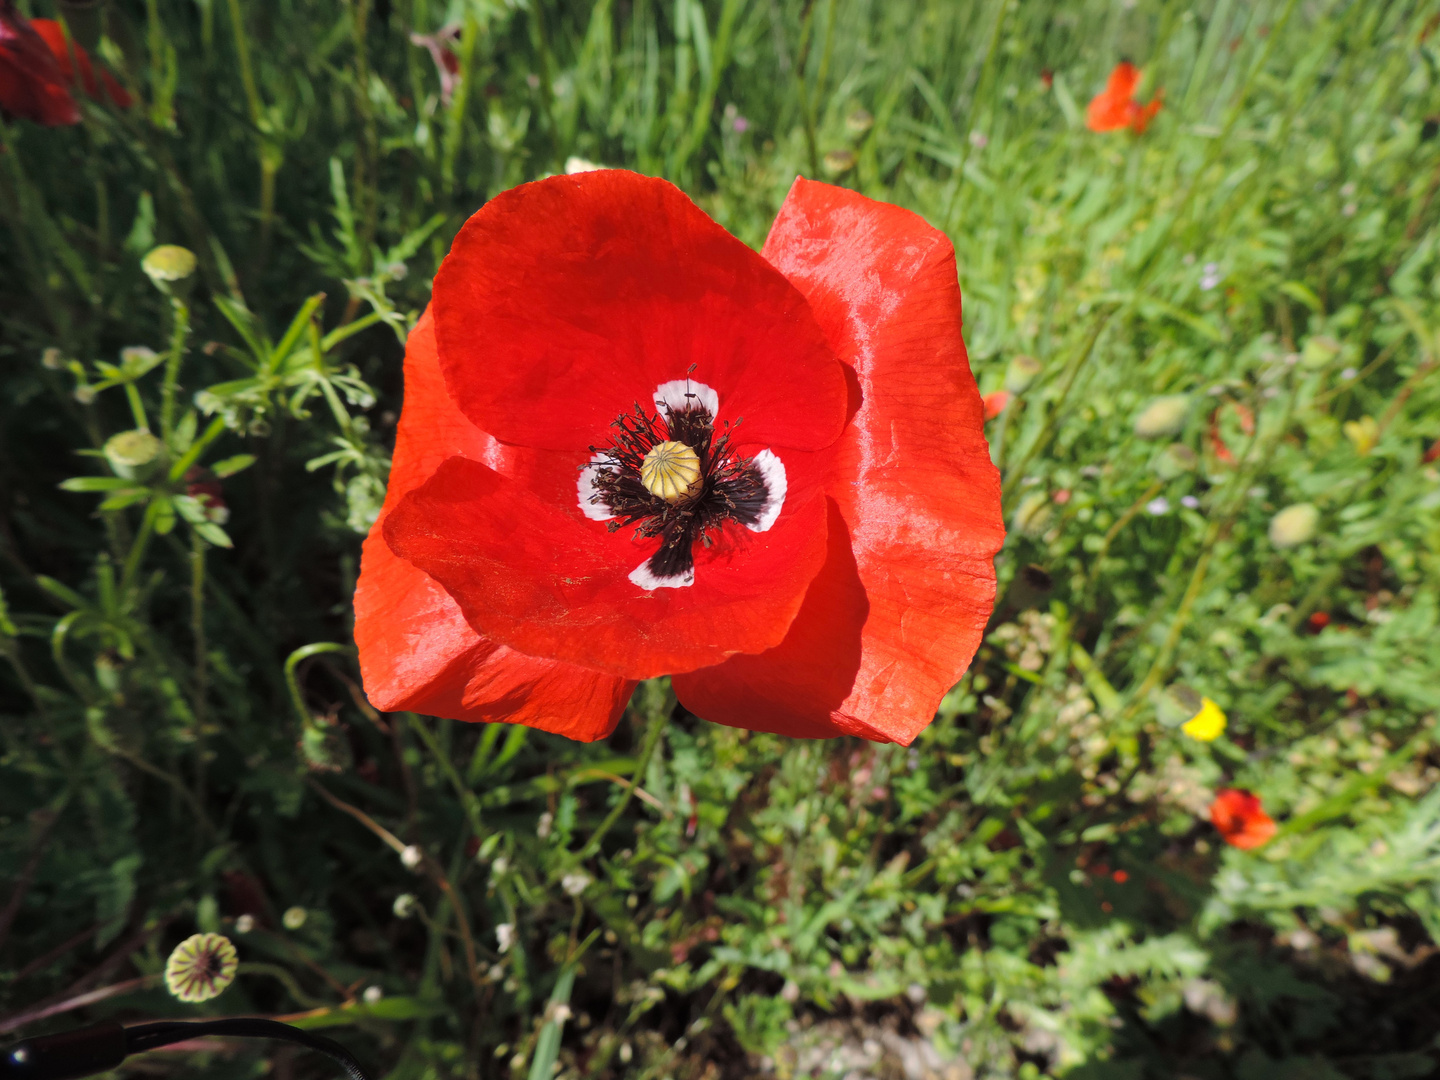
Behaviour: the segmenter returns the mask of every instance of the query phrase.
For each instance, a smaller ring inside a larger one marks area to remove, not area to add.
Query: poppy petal
[[[34,121],[50,127],[80,123],[79,111],[66,86],[68,80],[43,37],[7,4],[0,7],[0,112]]]
[[[736,656],[722,664],[673,677],[672,685],[678,699],[689,711],[712,722],[799,738],[828,738],[849,734],[889,742],[888,737],[842,712],[860,667],[862,635],[869,608],[844,519],[832,499],[828,507],[828,543],[825,563],[811,585],[790,632],[778,646],[762,654]]]
[[[765,260],[706,216],[682,191],[665,181],[618,170],[600,170],[523,184],[492,199],[464,225],[435,280],[437,331],[446,383],[464,415],[502,442],[551,450],[582,451],[605,440],[612,422],[638,402],[653,414],[652,396],[659,385],[690,376],[719,392],[719,422],[744,420],[739,432],[747,443],[809,451],[832,445],[844,426],[847,395],[842,367],[798,291]]]
[[[599,522],[585,520],[578,510],[543,500],[525,485],[479,462],[462,457],[449,458],[423,486],[403,497],[386,519],[384,533],[391,550],[440,582],[460,606],[475,631],[530,655],[549,657],[636,680],[715,664],[739,652],[761,652],[781,642],[826,554],[825,506],[806,455],[792,452],[787,456],[792,492],[775,526],[762,534],[728,525],[708,550],[697,550],[693,584],[686,588],[640,588],[632,576],[660,544],[637,542],[626,528],[611,532]],[[793,496],[797,478],[810,494],[797,502]]]
[[[994,603],[994,556],[1003,543],[999,478],[983,435],[983,408],[961,339],[961,301],[951,243],[913,214],[843,189],[798,179],[783,206],[762,252],[802,291],[840,357],[855,368],[860,407],[840,444],[829,490],[849,531],[855,571],[866,596],[857,663],[847,694],[836,704],[832,690],[816,694],[806,712],[775,694],[797,657],[852,656],[857,607],[852,599],[851,618],[836,618],[818,601],[803,608],[781,648],[760,657],[732,660],[715,677],[734,670],[755,693],[754,709],[790,709],[806,722],[907,744],[929,723],[943,696],[968,667]],[[842,580],[845,572],[831,557],[825,572]],[[694,701],[701,716],[710,702]]]
[[[355,633],[364,685],[373,704],[386,711],[411,710],[452,719],[520,723],[584,741],[605,737],[612,731],[633,690],[635,682],[572,665],[528,656],[480,637],[466,622],[458,606],[437,582],[391,552],[383,538],[383,522],[403,495],[422,484],[443,460],[458,454],[503,465],[496,442],[464,419],[447,396],[439,369],[432,315],[428,310],[410,335],[405,364],[405,399],[385,505],[363,548],[361,573],[355,596]]]

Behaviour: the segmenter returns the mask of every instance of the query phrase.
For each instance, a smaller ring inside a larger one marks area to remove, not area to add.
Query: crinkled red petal
[[[434,294],[441,357],[447,383],[463,414],[504,443],[575,452],[606,442],[610,425],[637,402],[652,412],[656,386],[689,375],[719,393],[721,422],[742,420],[744,441],[765,447],[816,450],[834,443],[844,426],[846,397],[843,370],[798,291],[764,259],[723,230],[669,182],[619,170],[603,170],[533,182],[496,196],[464,225],[436,278]]]
[[[736,656],[722,664],[675,676],[671,683],[680,702],[693,713],[713,722],[800,738],[824,738],[852,734],[889,742],[888,738],[840,711],[851,694],[861,661],[861,642],[869,605],[857,568],[848,527],[833,500],[829,500],[826,561],[808,590],[790,632],[779,645],[761,654]]]
[[[692,684],[685,702],[696,714],[744,726],[744,709],[766,716],[785,714],[819,732],[827,725],[871,738],[908,744],[931,720],[940,700],[968,667],[994,603],[994,556],[1003,544],[999,481],[983,435],[983,408],[961,339],[961,303],[951,242],[910,212],[866,199],[848,190],[797,179],[770,233],[763,253],[802,291],[841,358],[853,366],[862,404],[839,444],[829,491],[849,531],[855,569],[868,606],[861,620],[853,597],[841,618],[837,594],[808,600],[781,647],[759,657],[734,660]],[[822,664],[826,657],[840,657],[850,677],[842,699],[828,683],[803,700],[784,688],[788,669]],[[849,574],[832,553],[825,578],[839,593]],[[751,697],[745,704],[721,682],[732,671]]]
[[[383,522],[403,496],[421,485],[443,461],[457,454],[489,462],[500,468],[518,468],[525,464],[463,417],[448,398],[439,369],[432,315],[427,311],[410,336],[405,363],[405,398],[385,505],[364,546],[355,600],[355,634],[366,693],[378,708],[389,711],[408,710],[460,720],[517,722],[587,742],[610,734],[633,690],[634,681],[572,665],[526,655],[477,635],[442,585],[391,552],[383,537]]]
[[[424,485],[404,497],[386,519],[384,533],[391,550],[443,584],[478,633],[531,655],[549,657],[637,680],[719,663],[738,652],[762,652],[782,641],[827,551],[823,496],[817,488],[824,466],[805,460],[823,455],[783,452],[793,488],[773,528],[759,534],[728,524],[708,550],[697,545],[693,586],[642,591],[628,576],[658,549],[659,540],[636,541],[629,527],[611,533],[603,523],[582,519],[576,509],[573,485],[569,507],[545,501],[528,486],[476,461],[457,456],[445,462]]]

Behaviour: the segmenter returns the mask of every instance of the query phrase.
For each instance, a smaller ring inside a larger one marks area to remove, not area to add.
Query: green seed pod
[[[1134,421],[1134,432],[1142,438],[1152,438],[1173,437],[1183,429],[1189,411],[1190,401],[1187,395],[1168,395],[1152,400]]]
[[[826,173],[837,176],[847,172],[856,165],[856,156],[851,150],[834,150],[825,154],[823,161],[823,168]]]
[[[645,488],[653,494],[671,503],[679,502],[689,496],[701,477],[700,461],[694,450],[683,442],[666,441],[657,444],[648,452],[641,465],[640,478]]]
[[[1319,510],[1311,503],[1300,503],[1284,508],[1273,517],[1269,527],[1269,539],[1278,548],[1291,548],[1309,541],[1316,533],[1319,520]]]
[[[232,984],[238,971],[238,956],[234,945],[223,935],[212,933],[194,934],[176,947],[167,960],[164,976],[167,987],[174,996],[187,1003],[200,1003],[216,997]]]

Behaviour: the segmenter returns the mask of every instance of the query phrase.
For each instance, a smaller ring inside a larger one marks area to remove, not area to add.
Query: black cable
[[[258,1018],[234,1018],[209,1021],[165,1021],[132,1026],[125,1029],[127,1054],[150,1050],[190,1038],[210,1035],[273,1039],[297,1044],[326,1055],[340,1064],[351,1080],[369,1080],[360,1064],[343,1045],[335,1041],[274,1020]]]
[[[265,1038],[288,1042],[325,1054],[343,1067],[349,1080],[369,1080],[356,1059],[338,1042],[277,1021],[258,1018],[237,1018],[206,1021],[164,1021],[125,1027],[113,1020],[77,1030],[23,1040],[0,1051],[0,1080],[72,1080],[116,1068],[128,1055],[158,1048],[192,1038],[213,1035],[252,1038]]]

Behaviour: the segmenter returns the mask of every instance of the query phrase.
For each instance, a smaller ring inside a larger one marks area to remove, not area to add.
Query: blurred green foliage
[[[116,71],[138,102],[129,111],[87,101],[78,128],[0,127],[0,654],[0,1030],[32,1033],[90,1018],[274,1014],[338,1032],[380,1076],[439,1077],[743,1076],[1401,1078],[1436,1072],[1440,922],[1440,474],[1426,453],[1440,435],[1440,31],[1435,3],[1394,0],[1073,0],[450,0],[30,0]],[[817,176],[911,208],[955,238],[971,357],[983,391],[1014,395],[989,428],[1011,531],[989,643],[913,748],[794,742],[717,727],[678,711],[664,681],[643,685],[615,737],[599,745],[369,709],[347,643],[359,539],[378,511],[400,397],[399,355],[451,235],[487,197],[575,158],[669,176],[736,235],[757,245],[794,175]],[[226,932],[241,951],[238,985],[198,1008],[165,997],[158,976],[170,947],[196,929]],[[1083,107],[1121,57],[1137,60],[1165,107],[1145,135],[1088,133]],[[168,1074],[322,1076],[324,1062],[224,1043],[202,1058],[152,1055],[133,1068]],[[1205,815],[1219,786],[1255,790],[1282,828],[1256,852],[1224,847]],[[158,244],[182,244],[198,257],[194,277],[150,279],[140,260]],[[1227,733],[1204,744],[1178,730],[1202,694],[1228,712]]]

